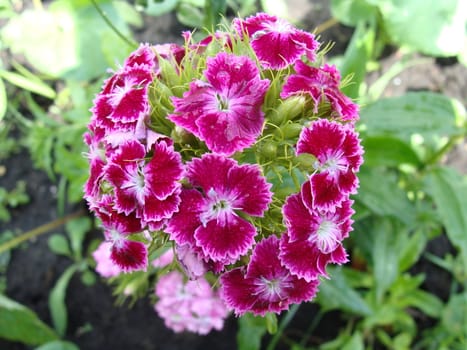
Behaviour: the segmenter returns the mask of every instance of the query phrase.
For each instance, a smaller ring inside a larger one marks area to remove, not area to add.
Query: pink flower
[[[303,31],[296,28],[286,21],[275,16],[264,13],[259,13],[244,20],[239,19],[235,19],[233,23],[236,30],[242,38],[245,34],[249,36],[251,45],[264,68],[275,69],[282,69],[298,60],[304,55],[311,61],[315,61],[315,52],[319,45],[312,34]]]
[[[187,178],[195,189],[182,191],[182,202],[179,209],[168,222],[166,230],[178,245],[182,245],[186,243],[201,248],[202,252],[206,258],[215,262],[232,263],[236,261],[252,247],[256,233],[256,229],[243,215],[262,216],[271,201],[270,185],[261,174],[257,166],[248,164],[240,165],[234,160],[214,154],[206,154],[199,158],[193,159],[187,166]]]
[[[359,117],[358,115],[359,111],[358,106],[349,98],[342,93],[339,89],[340,80],[341,80],[340,74],[336,67],[327,64],[320,68],[312,67],[300,61],[296,61],[294,66],[296,73],[289,76],[280,95],[283,98],[298,94],[308,94],[311,98],[313,102],[315,115],[318,111],[318,107],[321,102],[327,101],[331,106],[334,115],[346,121],[356,121]]]
[[[146,66],[151,69],[155,68],[156,60],[156,56],[154,51],[149,44],[140,44],[140,46],[125,59],[124,66],[125,67],[141,66],[142,65]]]
[[[151,264],[153,267],[161,269],[169,265],[173,262],[174,258],[174,254],[173,249],[169,249],[163,253],[158,257],[151,262]]]
[[[146,224],[158,225],[161,221],[170,217],[177,209],[179,204],[180,181],[183,175],[183,168],[180,155],[163,141],[154,144],[151,154],[147,154],[143,145],[136,141],[127,141],[113,154],[105,168],[106,179],[113,186],[115,197],[115,210],[120,213],[129,214],[133,212]]]
[[[308,282],[293,275],[282,265],[279,259],[279,239],[275,236],[271,236],[258,243],[253,252],[247,268],[236,268],[221,275],[221,297],[229,308],[233,309],[236,315],[240,316],[247,312],[251,312],[255,315],[259,315],[263,316],[268,312],[273,312],[277,313],[288,309],[289,305],[295,303],[300,303],[304,301],[309,301],[316,295],[319,280],[313,280]]]
[[[336,122],[332,122],[325,119],[321,119],[313,122],[310,127],[302,129],[297,145],[297,155],[304,153],[310,154],[316,157],[315,166],[316,172],[311,175],[309,179],[309,183],[305,183],[303,191],[310,190],[311,205],[310,209],[316,208],[322,210],[330,210],[341,203],[348,198],[348,194],[355,194],[358,186],[358,179],[356,175],[363,160],[362,156],[363,152],[358,135],[350,125],[342,125]]]
[[[155,309],[160,317],[163,319],[166,326],[176,332],[189,331],[203,335],[207,334],[213,329],[219,330],[223,328],[224,321],[228,314],[228,310],[219,297],[217,292],[213,291],[209,283],[203,278],[193,281],[184,282],[182,274],[177,271],[173,271],[161,277],[157,283],[155,292],[159,299],[155,305]]]
[[[173,97],[174,113],[167,117],[177,125],[186,129],[205,142],[207,146],[211,151],[225,155],[230,155],[252,145],[261,132],[264,120],[264,114],[261,109],[266,90],[269,86],[269,80],[260,79],[259,71],[254,62],[246,56],[238,56],[221,52],[216,56],[207,58],[207,67],[204,73],[207,82],[199,80],[192,82],[189,90],[181,98]]]
[[[110,242],[102,241],[98,247],[92,254],[93,257],[96,263],[96,267],[95,269],[97,273],[106,278],[114,277],[122,273],[122,269],[112,261],[110,257],[111,255],[111,249],[112,245]]]
[[[281,239],[279,256],[284,266],[293,274],[308,281],[314,280],[321,276],[327,276],[325,268],[328,263],[334,263],[341,264],[347,262],[347,256],[343,247],[342,242],[351,230],[352,221],[351,216],[354,212],[351,207],[353,201],[347,199],[333,211],[309,210],[311,199],[307,194],[295,194],[288,197],[283,208],[283,214],[288,231]]]

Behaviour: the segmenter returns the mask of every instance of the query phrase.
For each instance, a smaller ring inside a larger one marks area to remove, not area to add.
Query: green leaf
[[[438,212],[445,227],[448,236],[453,245],[460,249],[461,253],[464,257],[464,264],[467,272],[467,241],[466,237],[467,229],[467,178],[460,175],[453,169],[445,167],[434,168],[427,176],[426,191],[432,195]]]
[[[374,213],[381,216],[392,216],[409,225],[415,221],[416,215],[414,207],[407,197],[407,193],[398,186],[396,177],[391,173],[382,171],[381,169],[372,169],[372,171],[368,171],[367,167],[362,167],[359,176],[360,187],[358,193],[355,198],[366,206]]]
[[[350,338],[341,349],[344,350],[364,350],[364,343],[363,338],[361,333],[357,331]]]
[[[29,78],[17,73],[9,71],[4,70],[0,70],[0,77],[6,80],[12,84],[20,88],[37,94],[46,97],[53,100],[56,96],[56,92],[48,85],[44,82],[38,78],[34,79]]]
[[[202,28],[203,24],[204,15],[202,10],[198,7],[188,3],[183,2],[178,5],[176,15],[178,20],[183,24],[190,27],[195,28]]]
[[[247,313],[238,319],[239,329],[237,333],[237,348],[240,350],[255,350],[260,348],[261,343],[261,339],[266,332],[267,328],[265,318],[261,317],[256,317],[249,313]]]
[[[317,297],[317,301],[325,311],[336,309],[339,309],[354,314],[364,316],[372,314],[372,310],[362,298],[347,282],[341,268],[329,268],[329,275],[332,277],[328,280],[323,280],[320,285]]]
[[[166,13],[168,13],[174,10],[179,2],[179,0],[162,0],[164,1],[156,0],[148,0],[146,6],[144,10],[148,15],[156,16],[160,16]]]
[[[61,340],[57,340],[44,344],[34,350],[79,350],[79,347],[77,346],[73,343],[66,341]]]
[[[441,300],[433,294],[418,289],[418,290],[411,291],[406,295],[403,296],[401,302],[403,302],[405,306],[409,306],[418,308],[427,315],[434,318],[439,318],[443,309],[443,304]]]
[[[373,273],[375,280],[375,295],[377,303],[381,302],[385,293],[398,276],[398,258],[399,248],[396,243],[398,234],[399,233],[396,226],[388,219],[383,219],[383,218],[375,222],[374,231],[370,233],[374,236],[372,251]]]
[[[204,27],[205,28],[211,31],[214,31],[221,20],[222,16],[225,16],[227,5],[226,0],[206,0],[205,6],[205,10]]]
[[[64,255],[70,257],[71,257],[71,253],[67,239],[62,235],[60,234],[53,234],[53,235],[49,237],[48,242],[49,249],[54,253],[60,255]]]
[[[58,338],[54,331],[39,319],[35,313],[28,308],[0,294],[0,337],[13,341],[18,341],[26,344],[35,345],[39,345],[54,340]]]
[[[66,227],[70,240],[71,245],[71,249],[77,260],[79,260],[82,256],[82,247],[85,235],[89,232],[92,226],[92,220],[88,217],[79,217],[68,222],[67,221]]]
[[[6,89],[2,79],[0,77],[0,122],[1,122],[5,115],[7,110],[7,98]]]
[[[409,164],[417,167],[421,165],[421,162],[418,156],[411,147],[409,143],[395,137],[389,136],[371,136],[363,138],[362,145],[365,151],[364,157],[366,166],[385,166],[396,167],[402,164]]]
[[[56,283],[51,292],[49,296],[49,306],[52,319],[54,327],[59,335],[63,337],[65,335],[67,326],[67,310],[65,302],[66,292],[69,282],[71,278],[76,271],[78,267],[77,265],[72,265],[67,268]]]
[[[364,0],[331,0],[331,10],[332,16],[338,19],[342,23],[351,26],[356,26],[360,22],[367,21],[371,21],[375,19],[378,13],[378,8],[372,4],[372,1]]]
[[[419,51],[426,54],[436,56],[457,56],[464,48],[466,35],[467,13],[467,2],[463,0],[413,0],[409,1],[403,0],[384,0],[380,2],[380,9],[384,22],[385,29],[391,38],[393,42],[400,46],[406,46],[415,51]]]
[[[443,310],[441,318],[441,323],[446,330],[451,334],[454,335],[460,339],[463,339],[464,343],[467,337],[467,294],[465,291],[464,293],[458,294],[451,296],[445,309]]]
[[[352,36],[352,38],[345,52],[343,60],[339,68],[342,76],[345,77],[352,74],[352,79],[350,83],[342,88],[342,92],[351,98],[359,98],[361,85],[365,78],[367,62],[371,59],[374,50],[375,36],[375,21],[369,22],[358,22],[358,25]]]
[[[0,33],[1,39],[16,54],[22,54],[35,69],[54,78],[63,77],[79,80],[88,80],[101,76],[110,67],[123,60],[132,48],[126,45],[116,34],[105,22],[89,0],[58,0],[52,2],[47,10],[25,10],[18,16],[9,21]],[[116,28],[126,36],[130,36],[130,30],[112,0],[99,1],[99,5]],[[113,42],[115,50],[111,57],[105,56],[102,47],[109,39]],[[92,28],[92,30],[81,30],[84,28]]]
[[[404,242],[401,250],[399,254],[399,271],[401,272],[405,271],[411,267],[417,262],[425,248],[427,243],[427,239],[425,234],[422,230],[418,230],[413,234],[409,237],[404,234]]]
[[[422,139],[424,144],[432,145],[439,148],[440,138],[456,136],[464,133],[460,126],[465,123],[465,110],[459,101],[447,97],[443,95],[429,92],[410,92],[402,96],[382,99],[368,105],[361,110],[361,126],[367,136],[389,136],[401,139],[406,142],[410,142],[413,136],[417,135]]]

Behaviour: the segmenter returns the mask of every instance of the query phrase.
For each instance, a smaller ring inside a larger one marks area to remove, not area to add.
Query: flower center
[[[143,171],[138,166],[132,174],[128,174],[127,181],[120,187],[123,189],[131,189],[133,192],[139,204],[144,205],[145,201],[145,180]]]
[[[338,237],[340,232],[337,224],[332,221],[328,220],[323,220],[320,224],[318,229],[315,234],[310,235],[309,240],[310,242],[314,242],[317,246],[320,251],[324,254],[330,253],[335,250],[339,243]]]
[[[270,302],[277,302],[286,298],[286,293],[283,291],[287,288],[291,288],[293,284],[287,281],[287,276],[279,276],[275,278],[271,279],[270,280],[263,276],[257,278],[254,283],[257,287],[255,293],[257,295],[261,298],[268,300]]]
[[[218,224],[224,226],[232,215],[236,215],[234,211],[236,209],[232,206],[234,202],[234,198],[229,198],[229,196],[218,194],[212,187],[207,194],[207,200],[202,210],[200,217],[201,222],[203,226],[206,226],[209,221],[216,219]]]
[[[333,176],[337,175],[348,170],[348,165],[344,157],[342,152],[336,152],[335,154],[327,156],[325,161],[321,163],[317,160],[314,165],[316,169],[317,169],[321,172],[326,172]]]
[[[219,94],[216,94],[217,104],[218,110],[221,111],[225,112],[229,110],[229,102],[227,98]]]

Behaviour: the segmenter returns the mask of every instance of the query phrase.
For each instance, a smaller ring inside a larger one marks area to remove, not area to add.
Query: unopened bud
[[[299,95],[295,95],[288,98],[281,103],[271,115],[270,119],[275,125],[279,125],[289,120],[293,120],[303,112],[305,106],[306,100],[304,96]]]

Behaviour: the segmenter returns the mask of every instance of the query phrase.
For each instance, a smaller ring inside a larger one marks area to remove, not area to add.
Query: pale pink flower
[[[213,152],[225,155],[230,155],[252,145],[261,133],[264,121],[264,114],[261,108],[265,94],[270,82],[266,79],[260,79],[259,71],[254,62],[246,56],[238,56],[221,52],[214,57],[208,57],[204,74],[206,81],[197,80],[190,84],[190,88],[181,98],[173,97],[174,113],[167,117],[177,125],[189,131],[206,143],[207,147]]]
[[[240,36],[247,35],[252,47],[264,68],[277,69],[282,69],[298,60],[304,55],[311,61],[315,61],[315,53],[319,45],[312,34],[298,29],[283,19],[277,17],[266,13],[259,13],[244,20],[240,19],[235,19],[233,23],[236,30]]]
[[[195,281],[190,281],[184,282],[182,274],[177,271],[173,271],[159,278],[156,286],[155,293],[159,299],[155,305],[155,309],[160,317],[163,319],[166,326],[176,332],[189,331],[203,335],[207,334],[214,329],[219,330],[223,329],[224,321],[228,314],[228,311],[216,292],[204,278],[200,278]]]
[[[289,308],[290,304],[300,303],[311,300],[316,295],[319,280],[306,281],[292,274],[281,263],[279,259],[279,239],[275,236],[271,236],[258,243],[253,251],[250,262],[247,267],[236,268],[225,273],[221,277],[221,297],[229,308],[233,309],[236,315],[240,316],[247,312],[263,316],[269,312],[278,313]]]

